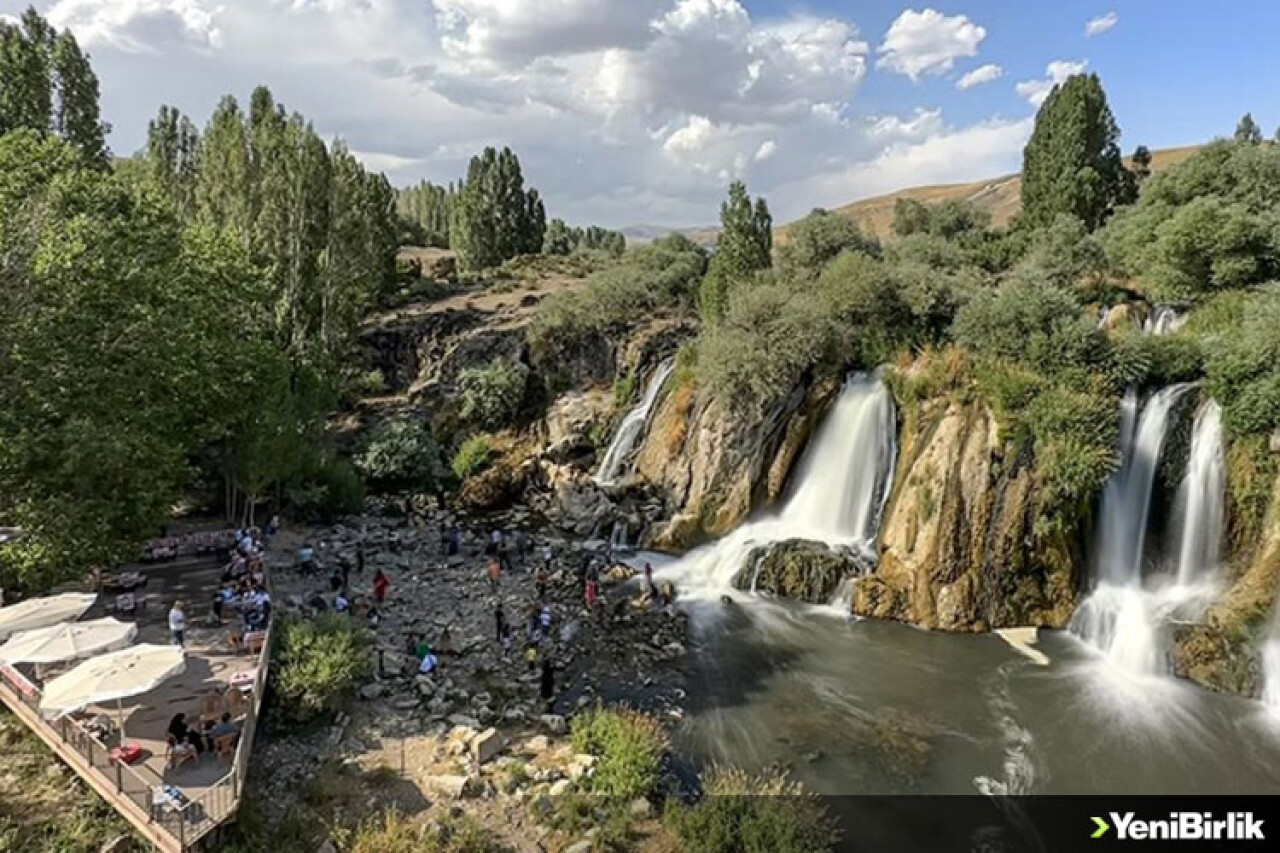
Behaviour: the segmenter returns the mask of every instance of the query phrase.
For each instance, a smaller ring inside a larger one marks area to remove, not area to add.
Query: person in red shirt
[[[375,601],[380,604],[384,601],[390,585],[389,579],[381,569],[378,569],[373,579],[373,593]]]

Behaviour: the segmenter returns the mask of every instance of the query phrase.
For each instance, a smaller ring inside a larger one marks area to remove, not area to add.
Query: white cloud
[[[763,162],[768,160],[775,156],[778,150],[778,145],[774,140],[770,139],[762,143],[756,151],[753,159],[757,162]]]
[[[711,139],[715,131],[714,127],[710,120],[702,116],[692,116],[686,125],[671,133],[663,145],[664,151],[672,155],[695,154],[701,151]]]
[[[1063,83],[1070,77],[1077,74],[1083,73],[1087,65],[1087,61],[1056,60],[1049,63],[1046,68],[1046,78],[1042,79],[1023,81],[1016,84],[1015,90],[1019,96],[1023,97],[1034,106],[1038,108],[1047,97],[1055,85]]]
[[[56,0],[48,10],[47,17],[56,28],[71,28],[84,45],[105,44],[130,53],[159,53],[176,46],[215,48],[222,42],[217,20],[221,7],[197,0]]]
[[[20,24],[20,19],[14,15],[6,13],[0,13],[0,23],[16,26]]]
[[[966,73],[957,82],[956,87],[962,91],[1000,79],[1003,75],[1003,68],[996,64],[985,64]]]
[[[1085,33],[1087,37],[1091,37],[1105,33],[1114,27],[1118,22],[1118,15],[1113,11],[1100,16],[1094,17],[1087,22],[1085,28]]]
[[[976,56],[987,31],[963,15],[947,16],[931,8],[920,11],[907,9],[892,23],[878,51],[881,55],[876,67],[907,75],[914,81],[924,74],[941,74],[951,70],[956,59]]]
[[[394,172],[418,165],[424,161],[420,158],[408,157],[383,152],[351,150],[350,153],[359,160],[368,170],[386,172]]]

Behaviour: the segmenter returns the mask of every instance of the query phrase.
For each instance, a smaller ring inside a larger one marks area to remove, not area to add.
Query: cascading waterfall
[[[643,434],[649,418],[664,384],[674,369],[674,359],[668,358],[659,364],[650,379],[640,402],[628,412],[621,423],[604,456],[594,477],[595,481],[602,485],[612,484],[619,478]]]
[[[1122,404],[1120,447],[1123,463],[1105,488],[1100,511],[1100,525],[1095,560],[1098,585],[1072,618],[1071,631],[1104,652],[1114,665],[1131,673],[1154,673],[1161,669],[1161,655],[1152,603],[1142,589],[1142,565],[1148,517],[1157,467],[1168,428],[1171,409],[1193,385],[1179,384],[1159,390],[1137,416],[1137,392],[1127,393]]]
[[[1180,522],[1181,532],[1176,579],[1179,587],[1191,587],[1209,577],[1217,566],[1222,532],[1225,486],[1225,452],[1222,435],[1221,410],[1216,401],[1210,400],[1200,407],[1195,418],[1186,474],[1179,488],[1175,504],[1175,517]]]
[[[832,546],[857,547],[871,555],[891,483],[896,456],[896,413],[888,389],[877,378],[857,373],[848,379],[832,411],[828,414],[796,471],[794,489],[779,515],[747,523],[718,541],[690,553],[667,569],[680,583],[682,597],[706,598],[735,593],[733,582],[754,548],[774,542],[796,538],[822,542]]]
[[[1182,327],[1186,318],[1170,307],[1162,307],[1156,309],[1146,320],[1143,325],[1143,333],[1154,335],[1166,335],[1175,332]]]

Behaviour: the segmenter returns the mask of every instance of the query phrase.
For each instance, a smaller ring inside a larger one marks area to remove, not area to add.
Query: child
[[[500,563],[496,557],[492,557],[489,561],[488,566],[488,577],[491,590],[496,591],[498,588],[500,576]]]
[[[531,672],[535,670],[537,666],[538,656],[538,651],[536,643],[530,642],[526,645],[525,658],[528,670]]]

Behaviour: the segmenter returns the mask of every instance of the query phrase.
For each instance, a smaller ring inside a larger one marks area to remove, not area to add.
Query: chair
[[[236,744],[239,736],[237,732],[216,737],[213,742],[215,758],[230,757],[234,757],[236,749]]]
[[[266,636],[266,631],[255,631],[245,634],[243,641],[245,651],[250,654],[259,654],[265,644]]]
[[[239,718],[244,716],[247,712],[248,708],[247,703],[242,693],[238,689],[232,688],[227,691],[225,698],[225,704],[226,712],[231,714],[233,718]]]
[[[176,769],[188,761],[194,761],[198,755],[195,747],[189,744],[178,744],[173,737],[169,736],[166,741],[165,766],[166,771]]]
[[[211,721],[215,722],[220,719],[223,709],[223,701],[222,696],[215,692],[211,692],[202,697],[200,719],[202,721]]]

